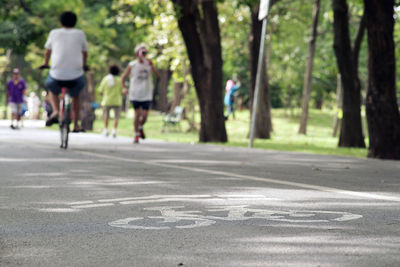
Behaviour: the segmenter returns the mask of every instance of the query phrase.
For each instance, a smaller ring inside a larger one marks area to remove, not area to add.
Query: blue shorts
[[[137,109],[142,108],[144,110],[149,110],[151,103],[151,101],[133,101],[135,100],[131,101],[131,103],[136,111]]]
[[[73,80],[66,80],[68,81],[61,80],[57,80],[52,77],[49,74],[45,82],[45,87],[53,93],[57,95],[61,94],[61,88],[64,87],[68,88],[70,96],[74,97],[78,96],[81,91],[85,86],[85,79],[83,75]]]

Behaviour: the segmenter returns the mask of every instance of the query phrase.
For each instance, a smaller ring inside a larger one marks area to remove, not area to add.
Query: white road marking
[[[215,165],[219,164],[230,165],[239,166],[245,164],[249,164],[248,162],[238,161],[215,160],[197,160],[177,159],[158,159],[156,160],[150,160],[147,162],[158,163],[189,163],[196,164]]]
[[[147,185],[160,184],[164,184],[168,182],[156,181],[133,181],[127,182],[110,182],[92,181],[76,181],[78,182],[73,182],[70,184],[77,185],[102,185],[111,186],[130,185]]]
[[[6,162],[10,163],[11,162],[81,162],[83,161],[79,159],[61,158],[0,158],[0,162]],[[93,162],[96,160],[85,160],[85,162]]]
[[[250,180],[254,181],[271,183],[275,184],[284,185],[295,187],[315,190],[319,191],[328,192],[355,197],[387,201],[391,201],[400,202],[400,197],[382,195],[370,193],[352,191],[329,187],[302,183],[285,181],[269,178],[246,175],[238,174],[229,172],[210,170],[184,166],[180,166],[160,163],[144,161],[107,155],[99,155],[95,153],[83,151],[80,151],[80,153],[96,157],[119,161],[132,162],[145,164],[157,166],[167,168],[171,168],[185,170],[193,172],[204,173],[223,176],[230,177],[234,177],[246,180]]]
[[[172,197],[177,198],[175,197],[192,198],[208,198],[212,196],[210,195],[151,195],[153,196],[137,197],[128,197],[124,198],[106,199],[102,199],[97,201],[100,202],[119,202],[133,200],[138,200],[157,199],[167,197]]]
[[[65,213],[76,212],[80,211],[78,209],[68,208],[43,208],[38,210],[44,212],[48,212]]]
[[[95,208],[101,207],[114,206],[114,204],[112,203],[104,203],[102,204],[94,204],[80,205],[72,206],[72,208],[77,209]]]
[[[52,186],[44,185],[21,185],[19,186],[7,186],[4,188],[13,188],[20,189],[18,188],[31,189],[47,189],[52,188]]]
[[[78,205],[91,204],[95,202],[92,201],[76,201],[78,202],[74,202],[68,203],[71,205]]]
[[[175,228],[178,229],[185,229],[210,226],[214,224],[218,221],[247,221],[252,219],[268,221],[274,221],[292,223],[318,223],[341,222],[359,219],[363,216],[346,212],[303,210],[272,210],[256,208],[252,208],[247,205],[243,205],[233,206],[229,205],[227,206],[211,206],[207,207],[203,210],[198,210],[186,209],[185,206],[172,206],[152,207],[144,208],[144,210],[160,213],[161,214],[156,216],[136,217],[131,217],[114,221],[109,223],[109,226],[127,229],[156,230],[163,230]]]
[[[132,162],[152,165],[170,168],[181,169],[196,172],[212,174],[220,175],[226,177],[234,177],[242,179],[263,182],[285,185],[302,188],[315,190],[324,192],[328,192],[345,195],[362,198],[369,199],[374,199],[378,200],[400,202],[400,197],[392,196],[388,196],[370,193],[361,192],[346,190],[335,188],[330,187],[313,185],[309,184],[285,181],[268,178],[259,177],[246,175],[242,175],[233,173],[218,171],[209,170],[190,167],[171,165],[153,162],[150,162],[138,160],[107,155],[101,155],[94,153],[86,151],[74,151],[81,154],[97,157],[105,159],[128,162]],[[34,144],[34,146],[48,149],[53,146],[47,145],[42,145]],[[9,160],[6,158],[0,158],[2,159]]]

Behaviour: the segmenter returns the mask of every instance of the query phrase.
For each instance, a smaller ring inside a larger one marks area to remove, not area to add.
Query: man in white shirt
[[[139,137],[143,139],[145,138],[143,127],[147,119],[148,113],[153,96],[153,90],[152,73],[159,77],[157,70],[155,69],[151,60],[146,58],[147,52],[146,46],[143,44],[139,44],[135,49],[137,60],[131,61],[123,74],[121,80],[124,94],[129,94],[129,98],[135,110],[134,125],[135,136],[134,139],[134,143],[139,143]],[[129,91],[125,85],[125,80],[129,77]]]
[[[46,127],[58,122],[59,110],[59,102],[58,97],[62,87],[67,87],[72,98],[72,112],[74,124],[74,128],[73,132],[79,132],[84,130],[78,124],[80,105],[80,99],[79,94],[85,85],[84,70],[88,70],[87,63],[87,54],[88,46],[86,37],[83,31],[75,28],[77,18],[75,13],[68,11],[61,14],[60,19],[62,28],[54,29],[50,32],[48,39],[45,45],[46,49],[44,63],[40,68],[47,68],[51,56],[51,68],[45,84],[50,93],[50,101],[53,111],[46,122]]]

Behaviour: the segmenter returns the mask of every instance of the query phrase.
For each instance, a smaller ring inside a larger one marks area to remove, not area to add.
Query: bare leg
[[[72,112],[74,124],[74,129],[79,129],[79,124],[78,124],[80,108],[80,97],[79,95],[73,98],[72,99]]]
[[[118,125],[118,118],[114,118],[114,125],[113,123],[114,129],[117,129]]]
[[[134,128],[135,134],[139,132],[139,122],[141,115],[141,110],[140,108],[135,110],[134,124]]]
[[[146,120],[147,122],[148,110],[142,110],[142,115],[140,119],[139,126],[143,127],[142,126],[145,124]]]
[[[17,114],[12,113],[11,116],[11,125],[14,126],[14,121],[16,120]]]
[[[20,127],[20,122],[22,117],[21,114],[16,114],[17,126],[18,127]],[[21,126],[22,128],[22,123]]]
[[[49,117],[53,117],[59,114],[59,100],[57,95],[50,91],[49,100],[52,107],[53,112],[52,113]]]

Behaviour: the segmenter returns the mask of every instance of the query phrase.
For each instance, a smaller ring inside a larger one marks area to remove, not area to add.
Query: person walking
[[[108,128],[109,122],[110,112],[111,108],[114,112],[114,121],[113,128],[111,134],[115,139],[116,137],[119,117],[121,109],[122,101],[122,92],[121,79],[119,76],[120,70],[117,65],[111,65],[109,69],[109,74],[104,77],[101,82],[99,86],[98,90],[102,97],[101,104],[104,110],[104,121],[105,127],[103,131],[103,135],[107,137],[109,134]]]
[[[228,120],[230,114],[232,113],[234,118],[235,118],[234,111],[234,100],[236,91],[239,89],[240,84],[234,84],[236,83],[232,80],[228,80],[226,84],[226,91],[224,99],[224,103],[227,107],[227,115],[225,116],[225,120]]]
[[[135,54],[137,59],[129,63],[122,76],[121,81],[124,94],[128,94],[130,101],[135,111],[134,120],[133,122],[135,135],[134,138],[134,143],[139,143],[139,138],[145,139],[145,135],[143,127],[147,120],[148,113],[153,96],[153,90],[154,90],[152,78],[152,72],[158,77],[160,77],[151,60],[147,58],[148,51],[145,44],[140,44],[135,47]],[[129,76],[129,91],[125,85],[125,81]]]
[[[61,91],[62,85],[66,83],[71,84],[68,88],[72,99],[72,112],[74,124],[73,132],[80,132],[84,131],[78,124],[80,108],[80,93],[85,85],[84,71],[89,69],[87,65],[88,47],[85,33],[81,30],[74,28],[76,24],[77,20],[76,14],[70,11],[61,13],[60,20],[62,28],[54,29],[50,32],[49,36],[45,45],[46,51],[45,53],[44,64],[40,66],[40,69],[49,68],[48,64],[51,56],[52,63],[49,74],[45,82],[46,89],[50,91],[49,98],[52,108],[52,113],[46,121],[46,126],[50,126],[55,123],[58,123],[59,111],[59,101],[58,96]]]
[[[13,76],[11,80],[7,84],[7,100],[10,106],[11,112],[11,126],[10,124],[11,129],[19,129],[21,121],[23,102],[24,104],[24,97],[26,94],[26,84],[24,80],[20,77],[20,73],[18,67],[13,70]]]

